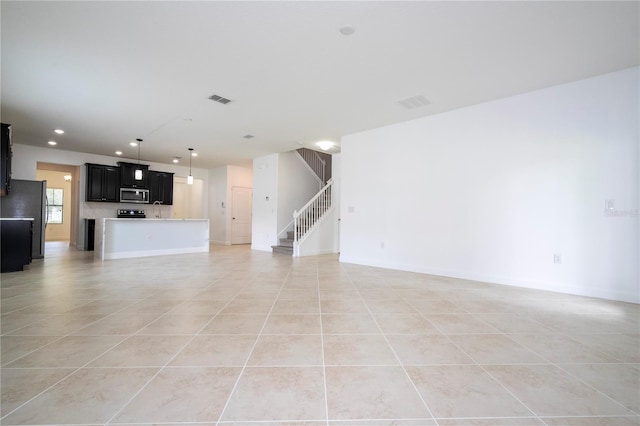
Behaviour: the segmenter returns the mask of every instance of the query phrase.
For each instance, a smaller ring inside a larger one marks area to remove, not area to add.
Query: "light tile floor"
[[[93,260],[93,253],[68,250],[64,244],[47,244],[48,256],[22,272],[1,275],[1,424],[145,424],[366,426],[491,425],[640,425],[640,310],[638,305],[339,263],[333,255],[297,259],[250,250],[248,246],[213,247],[209,254],[105,261]]]

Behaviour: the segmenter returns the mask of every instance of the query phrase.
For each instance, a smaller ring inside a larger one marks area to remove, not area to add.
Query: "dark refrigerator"
[[[5,196],[0,197],[0,217],[5,218],[33,218],[32,259],[44,258],[45,249],[45,233],[47,214],[46,203],[46,181],[36,181],[12,179],[9,193]]]

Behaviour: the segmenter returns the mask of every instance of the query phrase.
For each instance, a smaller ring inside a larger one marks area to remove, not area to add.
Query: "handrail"
[[[292,219],[279,233],[278,231],[277,238],[278,242],[281,237],[281,235],[283,235],[288,231],[290,226],[293,225],[294,220]]]
[[[302,240],[318,221],[330,208],[332,204],[332,196],[331,192],[333,179],[330,179],[324,187],[308,202],[298,211],[293,211],[293,220],[294,248]]]
[[[323,185],[325,184],[326,171],[326,162],[316,151],[304,148],[297,149],[297,151],[311,168],[316,175],[320,178]]]

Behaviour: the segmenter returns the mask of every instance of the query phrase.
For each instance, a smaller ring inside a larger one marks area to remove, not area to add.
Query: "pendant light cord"
[[[137,139],[136,139],[138,143],[138,166],[140,163],[140,155],[141,143],[143,140],[139,138]]]

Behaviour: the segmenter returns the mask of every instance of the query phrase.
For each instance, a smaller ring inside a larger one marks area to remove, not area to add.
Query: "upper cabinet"
[[[149,171],[149,179],[150,203],[159,202],[162,204],[169,205],[173,204],[173,173],[153,171]]]
[[[1,138],[0,161],[0,196],[7,195],[10,189],[12,149],[11,132],[11,125],[2,123],[1,126]]]
[[[118,167],[93,164],[87,164],[87,176],[86,201],[119,202],[120,176],[120,171]]]
[[[138,188],[147,189],[149,184],[149,166],[140,164],[121,162],[119,162],[120,176],[120,185],[124,188]]]
[[[149,189],[149,203],[156,201],[166,205],[173,205],[173,173],[147,170],[149,166],[120,162],[119,167],[86,163],[87,172],[86,201],[113,202],[120,202],[120,188],[126,188]],[[135,180],[135,169],[142,169],[142,180]]]

